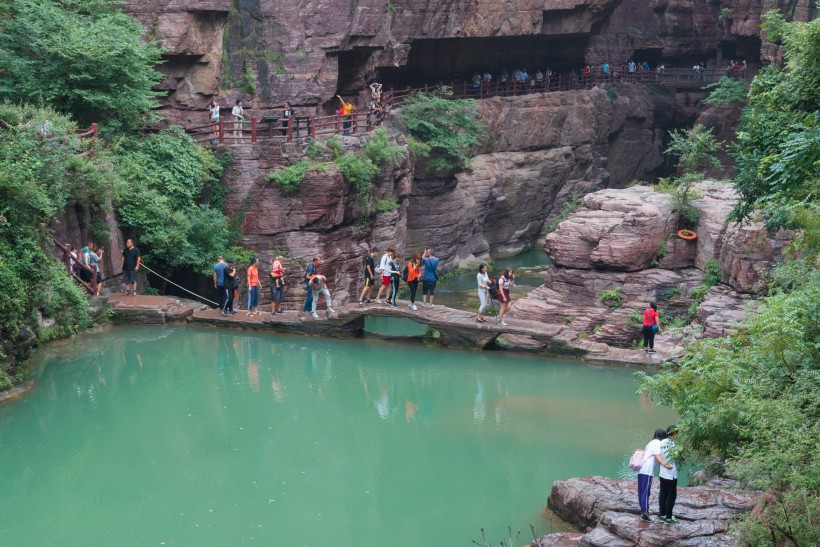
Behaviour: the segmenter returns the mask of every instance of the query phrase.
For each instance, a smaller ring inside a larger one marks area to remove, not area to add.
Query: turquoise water
[[[538,247],[512,257],[493,260],[488,270],[489,276],[499,276],[505,268],[512,268],[515,276],[515,287],[511,289],[511,296],[513,300],[521,298],[534,288],[543,285],[545,276],[544,270],[552,264],[543,248]],[[456,275],[445,275],[442,280],[438,283],[435,302],[448,307],[471,311],[477,311],[479,303],[476,291],[478,267]],[[493,302],[494,309],[498,308],[497,303]]]
[[[644,445],[655,428],[671,424],[673,415],[639,400],[631,371],[493,352],[464,352],[395,343],[279,336],[183,327],[116,328],[38,350],[33,375],[37,388],[23,399],[0,406],[0,542],[4,545],[272,545],[405,546],[470,545],[482,526],[496,545],[509,526],[522,529],[522,545],[530,523],[544,533],[550,526],[542,511],[553,480],[592,474],[618,476],[633,448]]]

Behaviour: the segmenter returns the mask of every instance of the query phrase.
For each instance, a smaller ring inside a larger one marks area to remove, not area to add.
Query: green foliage
[[[709,259],[706,264],[706,268],[704,272],[704,283],[710,286],[716,285],[720,280],[720,272],[719,265],[716,259]]]
[[[688,310],[689,319],[694,319],[697,314],[697,309],[704,299],[709,290],[720,281],[720,271],[718,263],[716,259],[710,259],[706,264],[703,281],[702,283],[690,291],[689,296],[693,301]]]
[[[745,84],[743,80],[723,76],[719,81],[706,85],[705,88],[711,90],[710,94],[703,102],[707,104],[730,105],[741,103],[746,99],[747,92]]]
[[[383,166],[394,159],[403,155],[403,151],[401,147],[391,145],[389,138],[386,132],[383,128],[377,128],[371,134],[370,138],[364,148],[364,154],[375,164],[379,166]]]
[[[257,88],[256,79],[256,75],[250,63],[246,61],[244,64],[243,77],[244,82],[243,83],[242,90],[247,93],[255,93]]]
[[[575,317],[571,315],[566,315],[565,314],[564,319],[565,324],[569,325],[570,324],[574,321]]]
[[[624,304],[624,299],[621,288],[617,288],[615,289],[601,291],[598,295],[598,300],[613,310],[620,308]]]
[[[652,259],[651,264],[652,266],[657,267],[665,256],[666,256],[668,252],[667,245],[665,240],[658,240],[658,246],[657,251],[655,257]]]
[[[22,328],[33,323],[38,313],[57,322],[54,329],[37,331],[40,340],[66,334],[88,325],[87,300],[83,291],[69,278],[64,266],[48,253],[53,246],[46,226],[79,196],[93,209],[101,207],[93,198],[102,199],[111,191],[107,181],[110,174],[105,163],[92,154],[78,155],[84,146],[77,139],[66,137],[77,128],[68,118],[51,110],[34,108],[27,105],[2,104],[0,116],[7,121],[14,117],[15,125],[0,126],[0,281],[4,289],[0,292],[0,341],[13,340]],[[0,384],[21,379],[4,374]]]
[[[360,220],[364,220],[372,211],[372,191],[374,187],[373,180],[379,171],[379,167],[375,164],[364,153],[348,153],[336,158],[335,163],[339,168],[347,181],[353,186],[356,196],[354,203],[354,207],[360,214]]]
[[[808,23],[787,22],[778,14],[771,12],[766,17],[765,29],[770,38],[782,40],[785,63],[784,67],[769,66],[761,70],[755,78],[750,88],[748,105],[742,117],[733,154],[737,164],[737,173],[733,182],[740,197],[730,216],[730,220],[747,221],[755,210],[762,209],[767,212],[767,228],[783,226],[794,227],[799,225],[798,218],[803,210],[812,209],[816,215],[820,177],[820,53],[820,20],[816,19]]]
[[[607,86],[606,91],[608,97],[611,101],[615,101],[618,97],[617,93],[614,88]]]
[[[569,200],[565,201],[560,211],[550,222],[545,225],[544,231],[545,235],[554,232],[560,223],[567,219],[570,215],[580,209],[581,205],[581,200],[577,193],[573,193]]]
[[[643,315],[642,311],[636,309],[632,309],[629,313],[626,323],[626,327],[630,329],[640,329],[643,324]]]
[[[703,172],[708,169],[715,169],[720,168],[721,164],[715,156],[722,143],[715,141],[712,128],[706,129],[703,125],[697,124],[689,129],[670,132],[670,143],[664,153],[678,157],[678,166],[684,175],[692,175]]]
[[[274,182],[280,186],[287,193],[293,193],[297,191],[307,172],[315,168],[315,164],[308,159],[303,159],[297,162],[277,171],[269,173],[265,178],[270,182]]]
[[[471,99],[452,99],[453,92],[447,87],[443,86],[430,93],[418,92],[406,98],[399,111],[414,141],[409,143],[411,152],[418,157],[428,157],[430,167],[443,170],[464,168],[481,143],[487,136],[487,129],[480,120],[480,116],[476,102]]]
[[[693,344],[678,364],[669,364],[659,375],[640,374],[641,390],[663,404],[670,406],[680,414],[681,442],[691,455],[703,461],[718,457],[729,473],[767,492],[757,511],[746,516],[736,528],[743,544],[812,545],[820,542],[820,529],[814,521],[820,507],[820,470],[817,466],[817,448],[820,444],[820,377],[817,366],[820,361],[820,272],[810,263],[799,260],[776,268],[776,275],[781,281],[761,303],[755,316],[747,320],[739,333],[718,339],[706,339]]]
[[[340,140],[334,135],[326,140],[325,144],[332,154],[334,160],[340,157],[344,152],[344,147]]]
[[[697,223],[699,219],[699,212],[692,205],[692,201],[699,196],[699,192],[694,188],[693,183],[700,178],[698,175],[686,175],[679,178],[660,178],[656,188],[657,191],[671,195],[673,211],[678,215],[679,221],[679,225],[683,228],[693,228]]]
[[[226,162],[217,160],[211,151],[197,145],[177,127],[141,138],[122,139],[113,151],[116,175],[115,206],[120,227],[135,235],[148,267],[167,274],[178,268],[189,266],[199,270],[211,263],[214,256],[227,246],[232,237],[225,217],[212,200],[218,195],[221,201],[220,181]]]
[[[0,15],[0,100],[25,100],[71,114],[79,123],[104,122],[110,127],[135,128],[144,124],[146,114],[158,105],[157,98],[162,94],[152,90],[162,81],[162,76],[155,68],[161,61],[161,50],[155,43],[142,40],[144,29],[133,19],[103,0],[7,0]]]
[[[389,198],[382,199],[377,202],[376,207],[377,211],[382,213],[391,211],[399,209],[400,205],[396,199],[392,197],[387,197]]]

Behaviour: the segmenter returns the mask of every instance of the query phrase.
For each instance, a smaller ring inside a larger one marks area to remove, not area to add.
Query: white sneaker
[[[507,326],[507,323],[502,320],[499,320],[498,323],[501,326]]]
[[[318,319],[319,317],[319,315],[315,312],[314,312],[311,314],[314,319]]]
[[[413,304],[409,304],[411,305],[409,306],[411,310],[416,311],[417,311],[417,306]]]
[[[327,313],[329,314],[336,313],[334,309],[332,308],[327,308]]]

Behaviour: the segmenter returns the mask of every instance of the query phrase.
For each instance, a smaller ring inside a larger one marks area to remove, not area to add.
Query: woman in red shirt
[[[659,327],[657,305],[654,301],[651,301],[648,308],[644,309],[644,317],[642,330],[644,351],[648,353],[655,353],[654,346],[654,340],[655,334],[659,331]]]
[[[258,269],[259,260],[255,257],[253,257],[247,270],[248,306],[248,315],[255,315],[259,313],[257,309],[259,296],[260,285]]]

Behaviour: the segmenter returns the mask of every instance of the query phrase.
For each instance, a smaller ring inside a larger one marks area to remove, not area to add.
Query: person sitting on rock
[[[336,312],[332,307],[331,295],[327,287],[325,275],[317,274],[310,279],[310,284],[312,295],[312,307],[311,314],[314,319],[318,319],[317,308],[318,298],[320,294],[324,295],[327,308],[326,313],[329,315]]]

